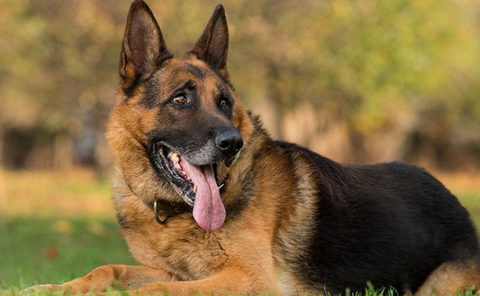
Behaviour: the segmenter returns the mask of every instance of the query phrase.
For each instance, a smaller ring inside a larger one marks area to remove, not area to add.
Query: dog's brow
[[[223,85],[218,88],[220,93],[226,94],[230,94],[230,91],[228,89],[228,84],[225,84]]]
[[[186,67],[198,78],[201,79],[205,78],[205,71],[199,67],[198,66],[187,63],[185,63]]]
[[[180,83],[174,87],[174,92],[177,92],[184,89],[189,88],[195,88],[196,84],[195,85],[195,81],[191,80],[188,80],[188,81]]]

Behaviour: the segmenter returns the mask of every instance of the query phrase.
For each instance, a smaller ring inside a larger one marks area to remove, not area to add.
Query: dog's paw
[[[38,291],[54,291],[63,290],[62,286],[60,285],[46,284],[42,284],[44,285],[38,285],[27,288],[22,291],[22,293],[26,293]]]

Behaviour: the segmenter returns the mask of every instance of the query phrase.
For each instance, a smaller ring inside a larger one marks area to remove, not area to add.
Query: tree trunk
[[[267,68],[267,78],[266,76],[267,84],[267,101],[270,108],[271,106],[273,122],[271,133],[275,137],[273,138],[284,139],[284,130],[283,126],[285,117],[285,110],[283,104],[282,94],[278,87],[279,79],[279,70],[275,63],[271,62],[266,64]]]
[[[350,155],[349,157],[351,162],[359,162],[363,163],[368,162],[367,155],[365,147],[365,136],[359,131],[357,127],[357,123],[349,116],[346,121],[347,131],[350,143]]]
[[[2,110],[5,110],[1,100],[0,98],[0,209],[2,209],[6,204],[6,195],[3,177],[4,157],[3,153],[4,149],[5,137],[4,132],[5,122],[4,117],[5,119],[4,111]]]

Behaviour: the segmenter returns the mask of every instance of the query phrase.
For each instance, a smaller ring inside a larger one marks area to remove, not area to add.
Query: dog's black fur
[[[400,293],[455,295],[473,286],[480,287],[480,251],[476,230],[467,212],[442,184],[421,168],[399,163],[368,165],[340,164],[293,144],[272,140],[257,118],[249,113],[235,94],[227,70],[228,28],[224,7],[218,5],[198,42],[184,57],[176,58],[171,55],[152,12],[142,0],[136,0],[129,11],[119,66],[121,78],[117,94],[117,103],[110,116],[107,138],[118,169],[114,177],[114,203],[123,234],[133,256],[141,266],[108,265],[96,269],[86,276],[61,285],[47,285],[40,288],[71,290],[84,293],[102,292],[117,283],[131,295],[162,295],[166,290],[172,295],[202,294],[229,295],[318,295],[327,291],[334,294],[364,290],[368,281],[378,288],[393,287]],[[210,194],[196,195],[195,186],[174,164],[199,171],[193,174],[209,181]],[[219,197],[200,211],[204,219],[198,219],[187,205]],[[166,215],[170,210],[156,208],[165,204],[176,207],[175,215]],[[221,221],[213,228],[204,221]]]
[[[392,287],[399,291],[416,291],[434,269],[444,262],[461,262],[479,255],[480,251],[476,230],[467,211],[449,191],[441,183],[422,168],[397,162],[374,165],[363,165],[341,164],[290,143],[277,142],[278,147],[287,151],[301,151],[314,167],[319,181],[319,192],[316,218],[317,228],[314,239],[310,241],[308,257],[295,262],[294,267],[304,282],[321,290],[324,283],[328,292],[343,293],[347,287],[353,291],[364,290],[366,282],[370,282],[376,287]]]

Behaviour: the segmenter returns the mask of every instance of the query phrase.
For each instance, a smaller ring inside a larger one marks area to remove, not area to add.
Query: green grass
[[[57,187],[48,184],[47,190],[61,190],[57,194],[61,196],[71,196],[71,203],[78,201],[78,215],[72,215],[68,212],[63,213],[66,217],[52,217],[53,208],[47,215],[29,208],[27,216],[16,215],[16,208],[12,207],[14,215],[9,213],[5,215],[0,212],[0,295],[17,295],[21,289],[37,284],[46,283],[62,283],[85,274],[99,266],[107,264],[135,264],[129,253],[126,245],[121,236],[110,209],[98,211],[94,216],[79,208],[84,204],[76,195],[85,194],[85,190],[95,198],[99,195],[104,201],[108,193],[108,188],[101,184],[85,189],[88,182],[80,185],[66,182]],[[480,191],[475,191],[453,192],[458,196],[464,206],[471,212],[473,219],[480,230]],[[381,290],[376,290],[370,287],[362,294],[368,296],[389,296],[398,295],[395,291]],[[32,293],[29,295],[59,295],[59,293],[46,293]],[[473,295],[470,291],[463,296]],[[20,185],[18,190],[23,190]],[[357,296],[361,294],[351,294]],[[100,208],[104,209],[105,205]]]
[[[0,220],[0,277],[0,285],[4,288],[18,287],[22,288],[41,283],[61,283],[77,277],[82,276],[98,266],[106,264],[133,264],[125,243],[121,237],[115,222],[109,221],[71,219],[23,218],[16,218],[5,220]]]
[[[462,192],[457,195],[460,201],[464,207],[468,209],[472,218],[477,226],[478,230],[480,230],[480,192],[474,192],[469,191],[465,192]]]

